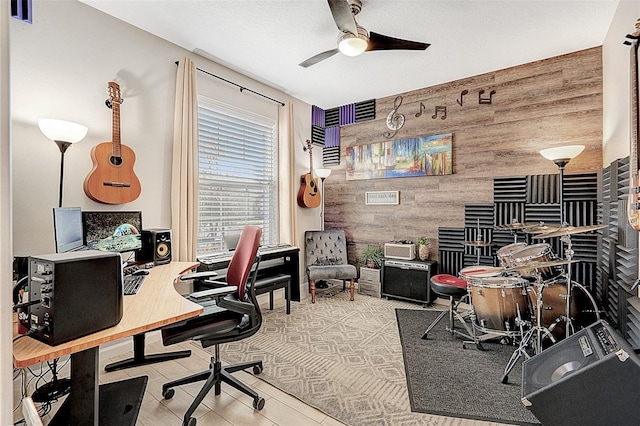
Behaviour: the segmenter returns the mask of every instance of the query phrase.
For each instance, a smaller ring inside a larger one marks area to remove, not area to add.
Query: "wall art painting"
[[[424,136],[399,140],[380,142],[365,145],[346,147],[346,180],[353,180],[444,175],[452,174],[452,145],[453,133]]]

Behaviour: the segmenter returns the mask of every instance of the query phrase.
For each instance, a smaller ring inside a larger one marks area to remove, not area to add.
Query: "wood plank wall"
[[[453,175],[347,181],[344,157],[346,147],[385,141],[386,118],[393,108],[395,95],[376,100],[376,119],[347,126],[341,128],[341,165],[332,167],[333,173],[325,182],[325,229],[345,229],[349,246],[349,261],[356,263],[361,250],[369,244],[381,245],[392,240],[416,240],[423,235],[429,237],[431,258],[438,260],[438,227],[464,227],[464,206],[468,203],[493,203],[493,177],[558,173],[557,167],[538,153],[542,149],[561,145],[581,144],[586,146],[584,152],[569,163],[565,170],[566,174],[602,169],[602,48],[597,47],[589,49],[401,94],[403,101],[397,112],[405,116],[405,124],[393,139],[402,139],[422,135],[453,133]],[[387,206],[369,206],[364,203],[365,191],[400,190],[401,205]],[[436,104],[447,106],[447,119],[432,118]],[[479,104],[478,91],[485,89],[484,98],[493,90],[492,104]],[[422,116],[415,118],[421,102],[427,107]],[[463,90],[469,90],[461,105],[457,103]]]

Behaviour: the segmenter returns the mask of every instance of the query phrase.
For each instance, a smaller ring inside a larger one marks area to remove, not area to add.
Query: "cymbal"
[[[557,230],[561,227],[558,225],[551,225],[539,224],[537,225],[533,225],[522,230],[526,233],[534,234],[545,233],[549,233]]]
[[[557,260],[553,261],[549,261],[535,262],[524,263],[521,265],[516,267],[504,268],[503,271],[505,272],[509,272],[521,270],[542,269],[557,266],[561,266],[576,263],[579,261],[575,260],[570,260],[572,261],[564,260]]]
[[[502,230],[523,229],[532,226],[532,224],[527,224],[516,222],[500,225],[498,225],[493,229]]]
[[[481,247],[485,247],[495,245],[495,243],[482,241],[483,240],[478,240],[474,241],[465,241],[464,244],[466,246]]]
[[[542,239],[555,237],[589,232],[605,228],[607,225],[592,225],[588,226],[582,226],[578,227],[568,226],[561,227],[549,232],[540,234],[533,236],[533,238]]]

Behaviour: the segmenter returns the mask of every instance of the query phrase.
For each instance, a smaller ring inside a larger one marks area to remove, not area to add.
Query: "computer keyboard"
[[[144,281],[147,276],[145,275],[125,275],[123,284],[124,288],[124,295],[133,295],[137,293]]]

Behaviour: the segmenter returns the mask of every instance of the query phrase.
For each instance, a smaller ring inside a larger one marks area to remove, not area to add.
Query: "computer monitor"
[[[84,231],[84,241],[88,248],[98,250],[116,252],[122,252],[135,251],[142,248],[141,232],[142,230],[142,213],[139,211],[85,211],[81,213]]]
[[[53,208],[53,218],[56,253],[62,253],[74,250],[80,248],[84,245],[83,236],[83,230],[82,213],[80,207],[62,207],[58,208]]]

